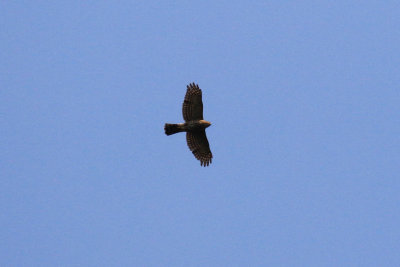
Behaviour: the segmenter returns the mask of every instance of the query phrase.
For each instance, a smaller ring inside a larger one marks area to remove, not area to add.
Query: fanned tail
[[[166,123],[164,127],[165,133],[167,135],[171,135],[182,131],[179,125],[177,124],[172,124]]]

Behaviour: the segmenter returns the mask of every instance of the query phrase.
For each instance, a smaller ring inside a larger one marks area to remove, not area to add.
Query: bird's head
[[[205,127],[206,128],[212,125],[211,124],[211,123],[207,121],[203,120],[200,120],[201,124],[203,124]]]

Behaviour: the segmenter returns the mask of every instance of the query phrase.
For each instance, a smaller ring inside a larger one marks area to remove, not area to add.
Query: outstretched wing
[[[205,130],[201,131],[191,132],[186,132],[186,137],[188,146],[196,158],[196,159],[200,160],[202,166],[208,166],[212,161],[212,155],[206,135]]]
[[[194,84],[196,83],[192,83],[187,86],[187,90],[183,104],[182,111],[184,120],[186,121],[197,120],[202,120],[203,118],[203,109],[202,96],[202,92],[198,85]]]

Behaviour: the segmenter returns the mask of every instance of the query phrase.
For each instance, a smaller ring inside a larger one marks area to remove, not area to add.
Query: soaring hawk
[[[182,109],[183,117],[186,123],[172,124],[166,123],[164,127],[165,133],[167,135],[171,135],[180,132],[186,132],[187,145],[197,159],[200,160],[201,166],[208,166],[212,161],[212,155],[206,135],[205,129],[212,124],[210,122],[203,120],[203,113],[202,92],[198,85],[192,83],[188,85]]]

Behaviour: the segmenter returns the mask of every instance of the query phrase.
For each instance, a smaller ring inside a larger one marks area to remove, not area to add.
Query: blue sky
[[[3,1],[0,5],[0,126],[0,266],[400,266],[400,90],[400,5],[398,1],[340,1],[14,1]],[[189,82],[197,82],[203,90],[204,118],[214,124],[206,130],[215,159],[210,167],[203,169],[187,148],[184,135],[164,136],[164,122],[182,122],[181,107],[186,87]]]

